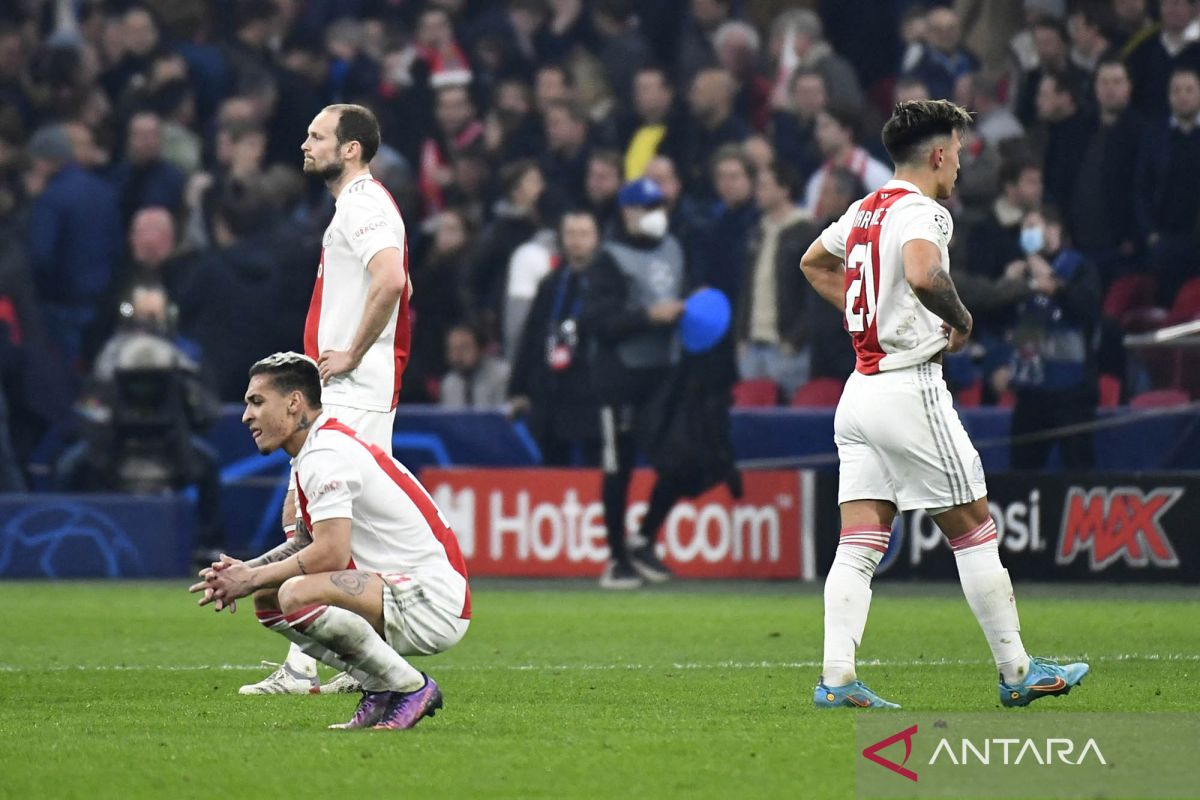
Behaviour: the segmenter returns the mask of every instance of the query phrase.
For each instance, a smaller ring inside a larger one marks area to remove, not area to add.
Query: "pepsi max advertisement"
[[[1001,559],[1014,579],[1064,581],[1200,582],[1200,537],[1195,536],[1195,520],[1200,518],[1200,478],[1173,473],[1047,475],[1005,473],[988,475],[989,503],[997,528]],[[958,579],[954,556],[933,519],[922,510],[902,513],[894,524],[888,551],[876,572],[877,579]],[[839,528],[836,474],[818,476],[818,532],[816,538],[818,570],[824,575],[834,558]]]

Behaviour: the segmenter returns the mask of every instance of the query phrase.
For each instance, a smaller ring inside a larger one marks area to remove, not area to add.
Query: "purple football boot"
[[[363,691],[361,699],[352,718],[348,722],[329,725],[329,729],[359,729],[372,727],[382,719],[388,710],[393,697],[399,697],[399,694],[391,691],[373,692]]]
[[[384,716],[374,727],[376,729],[397,730],[413,728],[424,716],[433,717],[437,709],[443,708],[443,698],[437,683],[425,674],[425,683],[420,689],[407,693],[393,692],[391,702]]]

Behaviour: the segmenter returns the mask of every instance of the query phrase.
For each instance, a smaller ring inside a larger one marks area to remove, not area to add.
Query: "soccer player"
[[[380,146],[380,129],[374,114],[363,106],[340,104],[325,107],[312,122],[302,147],[304,172],[322,178],[336,202],[335,215],[324,233],[322,251],[304,333],[305,354],[316,360],[325,386],[324,399],[334,416],[390,455],[396,403],[410,345],[408,255],[404,222],[389,192],[370,175],[368,165]],[[314,661],[294,645],[282,665],[266,679],[240,688],[240,694],[300,694],[357,690],[357,685],[340,674],[322,688]],[[295,517],[295,495],[292,487],[283,506],[283,531],[301,547],[311,538]]]
[[[276,353],[251,366],[243,419],[263,455],[281,448],[293,459],[300,512],[313,541],[284,558],[255,566],[224,556],[189,591],[204,593],[199,604],[235,610],[235,599],[253,594],[257,617],[264,626],[285,636],[310,655],[353,676],[363,686],[363,696],[351,720],[333,728],[407,729],[442,707],[442,695],[435,681],[414,668],[403,655],[440,653],[457,643],[467,631],[472,605],[465,567],[456,537],[428,493],[401,464],[332,415],[332,408],[322,406],[321,372],[316,361],[297,353]]]
[[[811,245],[800,262],[804,273],[819,295],[843,311],[857,359],[835,414],[835,436],[839,457],[840,543],[826,580],[823,671],[813,695],[817,707],[898,707],[875,694],[856,678],[855,653],[863,635],[871,597],[870,580],[887,547],[897,510],[926,509],[951,544],[966,600],[984,632],[1000,674],[999,695],[1003,706],[1023,706],[1041,697],[1067,693],[1089,672],[1087,663],[1059,664],[1029,657],[1023,647],[1011,581],[999,558],[996,526],[990,516],[981,461],[959,419],[942,376],[941,353],[963,350],[972,331],[972,316],[963,305],[948,272],[948,244],[952,235],[952,216],[936,201],[951,196],[957,177],[962,134],[971,121],[969,113],[946,100],[899,102],[883,130],[883,142],[897,168],[893,180],[854,204]]]

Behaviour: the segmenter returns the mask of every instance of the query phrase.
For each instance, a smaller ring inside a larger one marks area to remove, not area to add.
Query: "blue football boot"
[[[843,686],[830,687],[825,684],[822,675],[814,690],[813,702],[815,707],[820,708],[848,707],[855,708],[882,708],[899,709],[899,705],[882,699],[860,681],[856,680]]]
[[[1024,680],[1016,685],[1007,684],[1002,678],[999,684],[999,697],[1002,705],[1008,707],[1018,707],[1025,706],[1042,697],[1068,694],[1074,686],[1078,685],[1089,672],[1089,665],[1081,662],[1062,665],[1048,659],[1031,658],[1029,671]]]

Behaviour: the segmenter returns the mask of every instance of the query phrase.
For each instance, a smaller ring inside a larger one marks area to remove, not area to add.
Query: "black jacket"
[[[509,396],[525,395],[530,398],[529,428],[534,437],[540,439],[552,433],[563,440],[598,439],[598,405],[592,384],[588,354],[591,342],[590,332],[581,319],[583,293],[588,283],[590,269],[578,274],[563,266],[544,277],[540,283],[527,317],[513,362],[509,387]],[[548,339],[560,331],[564,320],[575,321],[576,336],[569,366],[557,371],[548,364]]]
[[[1111,125],[1103,127],[1098,115],[1089,117],[1089,133],[1083,144],[1084,150],[1074,155],[1081,162],[1075,176],[1076,185],[1073,197],[1090,186],[1102,185],[1101,197],[1089,202],[1073,202],[1071,207],[1064,208],[1073,240],[1083,249],[1086,242],[1109,242],[1114,247],[1126,241],[1140,243],[1143,238],[1138,228],[1135,206],[1135,193],[1129,189],[1137,184],[1137,153],[1144,135],[1145,121],[1135,110],[1127,109]],[[1100,164],[1092,166],[1087,163],[1087,153],[1094,136],[1103,135]],[[1099,218],[1081,218],[1094,203],[1105,210]],[[1089,175],[1086,170],[1099,166],[1101,175]]]
[[[777,327],[780,340],[796,349],[803,347],[808,341],[808,321],[804,312],[805,295],[810,290],[799,266],[801,258],[820,230],[806,220],[797,220],[780,230],[774,265]],[[752,233],[747,253],[735,315],[735,334],[738,341],[747,341],[750,335],[750,314],[756,280],[756,272],[763,241],[761,224]]]

